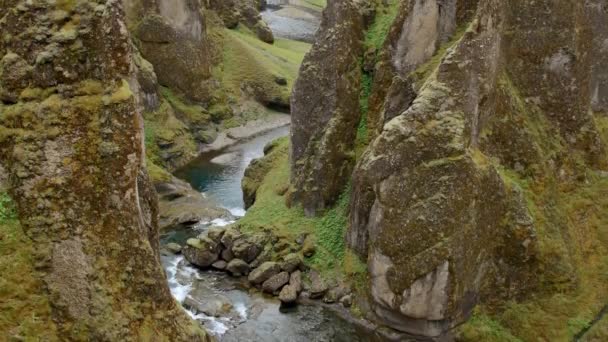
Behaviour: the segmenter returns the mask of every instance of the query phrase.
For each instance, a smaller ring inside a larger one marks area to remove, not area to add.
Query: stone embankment
[[[195,238],[188,239],[184,247],[172,242],[165,246],[166,252],[173,253],[182,253],[185,259],[193,265],[203,269],[224,271],[235,277],[246,277],[246,283],[268,294],[278,297],[284,305],[294,304],[300,301],[321,300],[326,303],[339,303],[348,308],[352,302],[352,296],[350,288],[342,284],[332,284],[323,279],[317,271],[308,268],[304,262],[305,258],[314,255],[315,248],[304,235],[292,242],[280,239],[268,232],[252,234],[244,233],[236,226],[230,227],[214,227],[207,230]]]

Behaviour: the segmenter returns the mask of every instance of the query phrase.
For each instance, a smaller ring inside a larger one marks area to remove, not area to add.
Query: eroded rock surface
[[[132,48],[121,4],[117,1],[11,1],[3,1],[0,6],[0,27],[3,37],[0,43],[0,157],[9,175],[11,195],[17,203],[21,224],[26,234],[36,244],[36,253],[33,257],[38,268],[35,275],[44,280],[59,340],[82,340],[131,341],[155,338],[185,341],[209,341],[209,337],[176,304],[169,291],[160,263],[156,197],[144,166],[143,129]]]
[[[122,0],[127,16],[129,29],[133,33],[142,56],[153,65],[159,83],[181,92],[188,98],[195,101],[204,102],[209,100],[212,85],[211,76],[210,44],[207,35],[203,6],[200,0]]]
[[[260,0],[209,0],[209,7],[217,12],[220,16],[227,28],[236,28],[239,23],[244,25],[254,32],[258,37],[261,40],[267,43],[274,43],[274,38],[273,33],[266,23],[263,21],[259,11],[263,8]]]
[[[291,150],[291,181],[293,188],[290,194],[290,201],[303,204],[306,215],[315,215],[334,202],[346,185],[354,163],[354,141],[360,117],[358,101],[359,97],[361,76],[359,58],[362,53],[363,19],[359,6],[353,1],[330,0],[323,14],[323,18],[312,49],[306,56],[301,67],[299,77],[294,86],[291,104],[292,111]]]
[[[476,10],[461,38],[455,41],[427,78],[416,78],[418,85],[416,91],[377,91],[384,104],[384,112],[376,118],[379,135],[369,146],[354,171],[348,244],[368,261],[373,309],[381,321],[396,329],[422,335],[437,336],[466,319],[477,302],[494,298],[514,298],[534,290],[541,269],[548,282],[573,281],[566,274],[558,275],[557,269],[569,270],[568,255],[552,261],[539,246],[539,239],[554,239],[567,246],[568,238],[540,235],[528,203],[530,194],[521,188],[520,177],[532,177],[543,182],[575,183],[577,171],[568,166],[576,159],[588,168],[601,168],[606,166],[605,146],[600,138],[591,109],[599,103],[593,96],[603,75],[594,72],[607,59],[593,54],[595,41],[607,39],[608,32],[592,24],[600,14],[583,2],[563,1],[500,1],[466,2],[467,12],[450,2],[438,12],[435,1],[410,1],[406,13],[418,13],[413,17],[405,17],[395,41],[388,48],[394,73],[411,78],[416,67],[433,55],[438,43],[451,38],[459,14]],[[413,81],[398,81],[410,88]]]

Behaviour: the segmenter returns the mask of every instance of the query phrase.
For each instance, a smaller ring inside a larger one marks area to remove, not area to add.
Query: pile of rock
[[[304,248],[307,244],[303,242],[293,245],[265,233],[249,235],[241,233],[237,227],[212,227],[197,237],[189,239],[183,248],[175,244],[169,244],[164,247],[174,253],[182,253],[187,261],[196,266],[203,268],[210,268],[227,272],[236,277],[246,276],[249,283],[266,293],[276,296],[285,304],[294,304],[299,298],[322,299],[327,303],[341,302],[346,305],[350,305],[350,300],[341,300],[351,292],[344,286],[330,288],[316,271],[312,271],[305,273],[306,267],[303,261],[304,252],[309,255],[310,248]]]

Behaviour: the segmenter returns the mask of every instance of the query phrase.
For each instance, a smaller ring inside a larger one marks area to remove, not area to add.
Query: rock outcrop
[[[606,5],[598,1],[475,1],[403,0],[380,51],[363,50],[359,44],[364,28],[361,17],[349,1],[329,1],[315,45],[305,60],[292,97],[291,202],[302,203],[307,215],[314,215],[333,203],[351,179],[350,222],[346,244],[368,263],[371,318],[400,331],[430,337],[441,336],[468,319],[477,304],[489,305],[493,311],[509,300],[541,306],[531,298],[540,293],[547,297],[568,288],[573,299],[577,290],[589,291],[589,282],[595,281],[580,271],[579,253],[588,248],[571,237],[582,235],[596,242],[606,222],[594,208],[581,204],[581,196],[597,204],[604,195],[593,189],[602,186],[608,165],[606,153],[606,41],[608,37]],[[351,175],[359,111],[360,69],[374,81],[364,121],[370,140]],[[601,241],[596,257],[605,257],[607,245]],[[333,33],[342,38],[337,42],[332,41]]]
[[[200,0],[122,0],[127,16],[127,23],[129,28],[136,40],[137,45],[143,57],[153,65],[159,83],[185,95],[188,99],[199,102],[206,102],[210,100],[212,80],[211,75],[211,68],[210,45],[207,35],[203,6]]]
[[[446,41],[455,26],[458,5],[437,7],[434,1],[411,1],[399,40],[389,47],[395,73],[406,75],[406,80],[397,78],[383,95],[380,90],[375,94],[384,98],[384,110],[376,119],[379,134],[358,163],[354,173],[351,203],[351,224],[347,238],[348,244],[368,261],[373,309],[381,321],[396,329],[422,335],[438,336],[465,320],[479,301],[518,298],[538,287],[537,272],[543,271],[544,281],[558,283],[574,275],[558,275],[557,269],[567,270],[571,266],[567,252],[554,261],[549,250],[541,248],[550,241],[564,246],[570,243],[564,236],[553,236],[535,221],[538,215],[530,205],[536,196],[553,196],[554,189],[574,183],[589,169],[606,168],[605,148],[592,115],[594,70],[607,59],[593,55],[593,41],[607,39],[608,31],[593,27],[591,17],[606,14],[587,4],[563,0],[531,2],[507,1],[464,2],[477,11],[464,34],[446,53],[415,91],[410,92],[416,67],[432,56],[441,40]],[[552,189],[547,191],[523,189],[521,180],[529,178]],[[560,225],[559,219],[548,217],[549,225]]]
[[[208,0],[209,8],[215,10],[219,15],[224,23],[225,26],[229,28],[235,28],[240,24],[244,25],[255,33],[261,41],[272,44],[274,41],[274,37],[272,32],[266,23],[263,21],[259,12],[263,8],[260,0]]]
[[[425,75],[420,75],[415,72],[420,66],[428,62],[445,43],[454,38],[457,28],[463,29],[467,24],[475,10],[475,6],[478,0],[466,1],[451,0],[447,1],[432,0],[434,1],[402,1],[396,18],[391,27],[381,51],[372,51],[372,62],[378,53],[377,61],[371,63],[371,70],[374,74],[372,92],[369,98],[369,108],[367,116],[367,128],[371,139],[381,132],[383,125],[401,113],[403,109],[409,107],[416,96]]]
[[[0,4],[0,30],[3,35],[0,46],[0,157],[9,175],[11,196],[15,199],[23,229],[36,246],[34,258],[37,269],[36,276],[44,281],[60,340],[87,340],[128,341],[158,339],[189,341],[210,341],[208,337],[175,302],[170,293],[160,263],[156,197],[144,166],[143,125],[131,45],[120,1],[114,1],[43,1],[35,2],[11,0]]]
[[[354,164],[354,142],[360,118],[359,101],[361,73],[359,58],[362,53],[363,19],[359,6],[353,1],[330,0],[327,5],[314,45],[303,61],[299,77],[294,86],[291,104],[292,111],[291,150],[291,182],[293,187],[289,195],[291,203],[301,203],[309,216],[317,214],[335,202],[347,183]]]
[[[233,218],[228,210],[221,208],[211,200],[205,197],[199,192],[192,189],[190,185],[185,182],[174,177],[166,182],[160,181],[155,182],[154,186],[158,195],[159,205],[159,226],[161,231],[166,230],[180,226],[187,226],[196,224],[200,222],[210,222],[216,218],[229,219]]]

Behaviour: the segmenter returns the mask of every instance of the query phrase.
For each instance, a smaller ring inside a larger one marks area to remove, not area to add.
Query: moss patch
[[[533,296],[502,304],[498,307],[483,306],[478,310],[488,317],[475,318],[463,325],[461,331],[471,333],[479,331],[498,329],[524,341],[570,341],[590,327],[601,310],[608,302],[608,177],[604,172],[593,170],[585,163],[584,158],[578,151],[566,150],[565,144],[542,112],[532,104],[527,104],[507,76],[503,75],[499,81],[499,90],[504,92],[512,108],[505,121],[518,123],[522,126],[517,129],[526,133],[525,139],[527,147],[532,144],[536,152],[531,154],[529,165],[517,171],[504,165],[496,167],[506,185],[522,189],[530,213],[533,217],[538,241],[538,275]],[[605,119],[596,117],[596,126],[605,139]],[[560,160],[559,170],[555,169],[554,160]],[[597,329],[597,334],[602,335],[601,321]],[[471,334],[470,341],[481,340]],[[489,137],[499,132],[484,132]]]
[[[473,316],[461,330],[459,340],[466,341],[506,342],[524,342],[518,338],[515,337],[507,330],[497,322],[481,312],[475,312]]]
[[[57,341],[56,328],[51,319],[51,310],[47,297],[43,294],[42,283],[35,277],[34,260],[33,261],[34,247],[31,240],[25,236],[15,215],[13,203],[5,192],[0,192],[0,274],[3,274],[0,278],[0,336],[9,339],[32,341]]]
[[[365,38],[365,48],[368,49],[372,48],[378,50],[383,46],[390,29],[399,12],[399,9],[401,2],[400,0],[390,0],[382,2],[376,6],[376,15],[372,24],[366,33]]]

